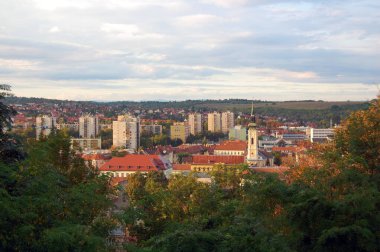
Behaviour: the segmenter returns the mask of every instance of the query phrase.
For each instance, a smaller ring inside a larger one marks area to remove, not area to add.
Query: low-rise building
[[[334,136],[335,129],[333,128],[329,128],[323,129],[319,128],[309,128],[306,130],[306,134],[308,138],[311,142],[320,142],[325,141],[329,139],[332,139]]]
[[[108,174],[112,176],[114,180],[120,182],[127,179],[128,174],[139,172],[144,173],[155,171],[164,171],[168,168],[165,163],[165,161],[161,159],[160,155],[148,155],[130,154],[132,155],[127,155],[123,157],[114,157],[99,168],[100,174]]]
[[[236,156],[245,155],[245,154],[247,150],[247,141],[237,140],[234,141],[230,140],[229,141],[225,141],[220,144],[215,146],[214,151],[214,155],[229,156],[233,155]]]

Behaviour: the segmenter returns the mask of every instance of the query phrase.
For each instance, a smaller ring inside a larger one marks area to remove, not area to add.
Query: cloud
[[[374,83],[379,83],[380,67],[378,46],[380,42],[380,23],[378,16],[380,6],[375,0],[355,1],[245,0],[158,0],[132,1],[114,0],[107,1],[89,0],[29,0],[0,1],[0,78],[13,83],[17,95],[29,95],[31,89],[39,90],[36,95],[48,97],[80,97],[77,99],[128,99],[130,91],[135,94],[131,99],[141,100],[160,97],[167,99],[237,97],[249,97],[256,92],[267,99],[291,99],[321,96],[317,99],[365,99],[376,97],[377,92]],[[80,92],[85,92],[86,96],[81,97]]]

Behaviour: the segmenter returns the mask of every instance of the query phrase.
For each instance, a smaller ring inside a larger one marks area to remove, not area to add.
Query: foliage
[[[86,165],[84,160],[71,151],[69,138],[62,132],[53,133],[50,137],[23,147],[26,151],[26,158],[22,159],[20,155],[6,156],[0,155],[0,251],[106,251],[112,248],[107,245],[106,240],[115,223],[110,214],[112,203],[109,197],[113,192],[109,184],[109,177],[101,176],[91,167]],[[8,125],[9,115],[13,113],[9,107],[2,105],[2,116],[0,120],[1,125]],[[4,145],[0,146],[2,153],[12,154],[18,152],[20,148],[19,143],[15,141],[9,147],[10,151],[4,152]],[[10,137],[7,132],[2,132],[0,141],[9,141]]]
[[[288,173],[280,177],[276,174],[254,173],[245,167],[238,168],[223,166],[219,166],[210,173],[212,180],[210,184],[197,182],[197,174],[181,175],[172,175],[169,181],[139,174],[132,175],[131,182],[127,187],[131,205],[124,214],[124,220],[132,234],[138,238],[138,244],[127,244],[129,251],[379,251],[380,247],[378,236],[380,223],[379,210],[380,205],[379,178],[379,122],[380,108],[378,99],[367,111],[353,113],[337,132],[334,142],[314,147],[311,153],[300,158],[299,162],[293,163]]]

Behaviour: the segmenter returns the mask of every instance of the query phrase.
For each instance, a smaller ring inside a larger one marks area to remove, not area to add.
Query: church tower
[[[258,134],[256,126],[256,118],[253,113],[253,103],[252,101],[251,116],[251,121],[248,125],[248,140],[247,147],[248,145],[247,156],[247,162],[249,165],[258,166],[260,162],[258,152]]]

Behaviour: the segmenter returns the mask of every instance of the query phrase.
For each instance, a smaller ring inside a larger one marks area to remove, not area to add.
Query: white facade
[[[188,122],[190,129],[190,134],[195,135],[202,132],[202,115],[198,113],[191,113],[193,114],[189,114],[188,118]]]
[[[40,116],[36,117],[36,138],[38,141],[41,135],[45,137],[49,135],[52,132],[50,131],[56,127],[56,118],[45,115],[44,116]]]
[[[99,126],[98,117],[89,115],[84,115],[79,118],[79,137],[82,138],[96,138],[99,133]]]
[[[258,149],[258,134],[255,123],[250,123],[248,126],[248,148],[247,153],[248,151],[247,157],[247,161],[248,163],[253,165],[257,165],[257,161],[259,160]]]
[[[225,112],[223,112],[221,116],[221,124],[222,132],[224,133],[228,133],[230,128],[233,128],[234,126],[234,113],[229,111]]]
[[[220,132],[222,130],[221,125],[221,117],[220,113],[214,112],[208,114],[208,131],[213,132]]]
[[[139,148],[140,140],[140,123],[139,118],[134,117],[127,115],[123,116],[118,116],[118,120],[113,122],[113,147],[119,147],[137,150]]]
[[[326,140],[331,137],[334,136],[334,130],[333,128],[321,129],[313,128],[309,128],[306,130],[306,134],[311,142],[313,142],[317,140]]]

